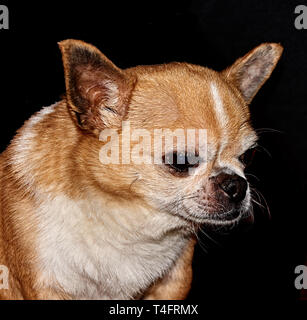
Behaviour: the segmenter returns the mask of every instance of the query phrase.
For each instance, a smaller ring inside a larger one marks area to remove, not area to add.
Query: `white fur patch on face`
[[[220,95],[217,87],[215,83],[213,82],[212,81],[210,85],[211,91],[211,93],[213,98],[215,111],[216,113],[216,117],[220,125],[221,130],[222,129],[226,127],[228,123],[229,119],[224,107],[223,102]]]
[[[222,99],[220,95],[217,87],[215,83],[211,82],[210,86],[214,104],[213,104],[216,116],[221,134],[221,138],[220,145],[217,158],[217,161],[220,161],[220,156],[228,142],[229,138],[228,137],[228,133],[226,129],[229,121],[229,118],[225,110]]]
[[[216,117],[218,121],[221,134],[220,148],[219,148],[217,156],[217,162],[220,168],[225,172],[231,173],[235,173],[241,177],[245,178],[242,166],[236,158],[230,163],[226,163],[221,159],[221,155],[224,149],[230,141],[229,140],[229,134],[227,130],[227,126],[229,125],[230,120],[228,115],[223,104],[223,102],[216,85],[213,81],[210,85],[211,89],[211,93],[213,98]],[[255,138],[253,134],[251,136],[244,140],[243,147],[250,143],[251,140]],[[220,172],[213,172],[212,175],[216,175]]]

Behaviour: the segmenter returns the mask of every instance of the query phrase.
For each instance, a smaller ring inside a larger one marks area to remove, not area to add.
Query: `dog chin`
[[[222,213],[198,213],[190,214],[187,216],[185,218],[195,224],[209,226],[222,226],[229,227],[237,225],[241,220],[246,219],[253,221],[253,214],[251,208],[245,209],[233,209],[229,211]]]

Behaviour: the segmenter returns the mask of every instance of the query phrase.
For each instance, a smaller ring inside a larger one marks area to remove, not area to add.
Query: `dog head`
[[[65,71],[67,103],[73,120],[86,136],[96,140],[95,144],[90,141],[93,159],[89,160],[88,170],[100,187],[113,195],[143,202],[156,210],[167,212],[194,223],[231,224],[250,211],[251,203],[249,186],[244,173],[246,158],[256,144],[257,136],[250,123],[250,115],[248,106],[255,95],[274,69],[282,53],[282,46],[274,43],[265,43],[255,48],[222,72],[216,72],[207,68],[186,63],[174,63],[152,66],[139,66],[123,70],[118,68],[96,48],[83,42],[74,40],[66,40],[60,43]],[[188,139],[192,132],[195,139]]]

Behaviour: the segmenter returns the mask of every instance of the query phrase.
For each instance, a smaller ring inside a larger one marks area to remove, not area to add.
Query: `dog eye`
[[[163,162],[169,169],[172,174],[184,174],[188,172],[189,168],[194,168],[198,166],[199,164],[198,162],[192,163],[192,161],[189,162],[189,159],[193,159],[193,155],[192,155],[185,153],[175,153],[171,154],[168,154],[164,156],[163,157]],[[194,157],[197,157],[196,153]]]
[[[247,167],[250,165],[251,165],[252,162],[256,152],[256,148],[251,148],[249,149],[239,157],[239,159],[244,166]]]

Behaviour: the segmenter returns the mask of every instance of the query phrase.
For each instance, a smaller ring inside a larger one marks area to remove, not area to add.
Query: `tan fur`
[[[149,283],[150,276],[144,277],[148,284],[134,298],[142,296],[146,299],[184,299],[190,289],[192,277],[191,264],[195,241],[191,229],[194,224],[161,209],[164,199],[194,189],[220,169],[218,161],[228,164],[240,170],[244,169],[237,159],[248,143],[249,136],[256,137],[250,124],[248,104],[251,100],[245,101],[230,68],[220,74],[209,69],[184,63],[174,63],[157,66],[143,66],[122,70],[116,67],[94,47],[79,41],[68,40],[60,44],[63,55],[67,93],[67,98],[33,117],[20,129],[8,148],[0,156],[1,197],[0,202],[0,265],[6,265],[10,272],[9,290],[0,290],[0,299],[63,299],[109,297],[106,293],[91,296],[87,294],[71,293],[47,265],[41,248],[48,249],[47,239],[58,236],[47,234],[53,229],[43,222],[50,218],[48,204],[61,195],[69,203],[81,203],[90,206],[99,203],[83,221],[90,227],[82,226],[82,235],[87,240],[92,234],[93,227],[106,223],[97,211],[100,207],[115,215],[107,218],[111,227],[121,231],[118,221],[125,221],[125,227],[141,231],[138,246],[154,244],[156,249],[160,242],[167,246],[178,237],[178,248],[173,248],[164,270]],[[132,128],[145,128],[152,132],[154,128],[207,128],[212,154],[207,169],[202,175],[182,179],[172,176],[153,165],[101,165],[98,155],[103,143],[97,138],[100,131],[107,127],[119,127],[122,120],[129,120]],[[74,75],[70,69],[71,53],[76,47],[93,52],[101,63],[98,69],[81,65],[80,74]],[[212,83],[216,87],[223,103],[224,112],[230,120],[222,129],[219,117],[213,107],[216,103],[212,96]],[[76,77],[83,99],[74,99],[75,93],[71,87],[71,77]],[[266,79],[270,74],[281,53],[280,48],[275,52],[270,70],[263,70]],[[227,132],[227,143],[222,146],[223,132]],[[129,241],[137,236],[126,234]],[[232,69],[237,71],[240,66],[238,62]],[[117,297],[126,297],[120,290]],[[55,218],[62,219],[55,211]],[[81,227],[73,225],[81,233]],[[63,215],[63,221],[70,218]],[[280,47],[272,43],[274,49]],[[76,107],[79,100],[83,103]],[[210,200],[215,205],[216,199]],[[261,80],[260,87],[265,80]]]

